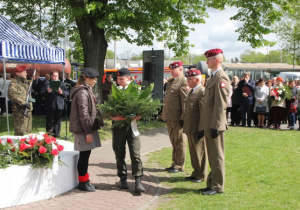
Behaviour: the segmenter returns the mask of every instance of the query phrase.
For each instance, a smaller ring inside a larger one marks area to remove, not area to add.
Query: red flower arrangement
[[[52,168],[53,161],[54,157],[59,155],[59,152],[63,151],[64,147],[57,143],[56,138],[48,136],[46,133],[41,136],[35,134],[30,134],[27,138],[23,138],[14,144],[13,140],[9,139],[6,140],[6,144],[2,144],[3,141],[0,140],[0,167],[7,167],[8,164],[16,164],[21,165],[28,164],[32,164],[32,167],[36,168],[39,167],[45,167]],[[62,162],[59,160],[60,164]]]

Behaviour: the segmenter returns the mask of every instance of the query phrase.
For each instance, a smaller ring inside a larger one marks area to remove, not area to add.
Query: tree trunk
[[[105,33],[104,29],[99,29],[96,24],[96,21],[101,17],[92,15],[85,15],[75,18],[77,27],[80,35],[81,40],[84,53],[84,67],[89,67],[99,71],[100,77],[99,75],[98,81],[94,88],[94,92],[97,99],[98,103],[102,103],[102,87],[103,81],[102,83],[104,72],[104,64],[108,45],[105,37]],[[70,4],[72,8],[85,7],[84,1],[80,0],[69,0]]]

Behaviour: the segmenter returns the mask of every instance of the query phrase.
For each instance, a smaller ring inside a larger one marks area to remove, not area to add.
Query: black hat
[[[117,76],[129,76],[131,73],[129,69],[125,68],[122,68],[117,71]]]
[[[80,71],[88,77],[92,77],[90,78],[94,77],[98,77],[99,76],[99,72],[92,68],[85,68],[82,70]]]

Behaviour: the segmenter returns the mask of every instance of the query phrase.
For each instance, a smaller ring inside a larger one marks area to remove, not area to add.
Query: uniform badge
[[[221,82],[220,85],[221,88],[223,88],[227,85],[223,82]]]
[[[174,91],[172,88],[171,92],[173,93]]]
[[[187,90],[191,89],[190,88],[189,85],[186,85],[185,88]]]

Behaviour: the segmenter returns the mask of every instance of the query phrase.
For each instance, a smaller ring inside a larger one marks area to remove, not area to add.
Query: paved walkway
[[[114,153],[112,149],[112,145],[111,140],[108,141],[102,142],[102,147],[93,150],[90,158],[89,173],[93,184],[99,188],[94,192],[85,192],[74,189],[66,193],[51,199],[14,207],[9,209],[86,209],[128,209],[132,210],[137,209],[144,209],[149,208],[149,205],[156,200],[160,192],[160,187],[156,177],[152,176],[147,168],[144,168],[144,175],[142,179],[143,186],[145,187],[146,192],[140,195],[136,195],[134,192],[134,180],[131,176],[131,166],[128,161],[128,178],[129,190],[119,190],[119,179],[116,174],[116,167]],[[141,142],[141,154],[144,155],[148,153],[162,148],[171,146],[167,133],[166,128],[158,128],[144,133],[140,136]],[[127,151],[126,159],[129,160],[129,156]]]

